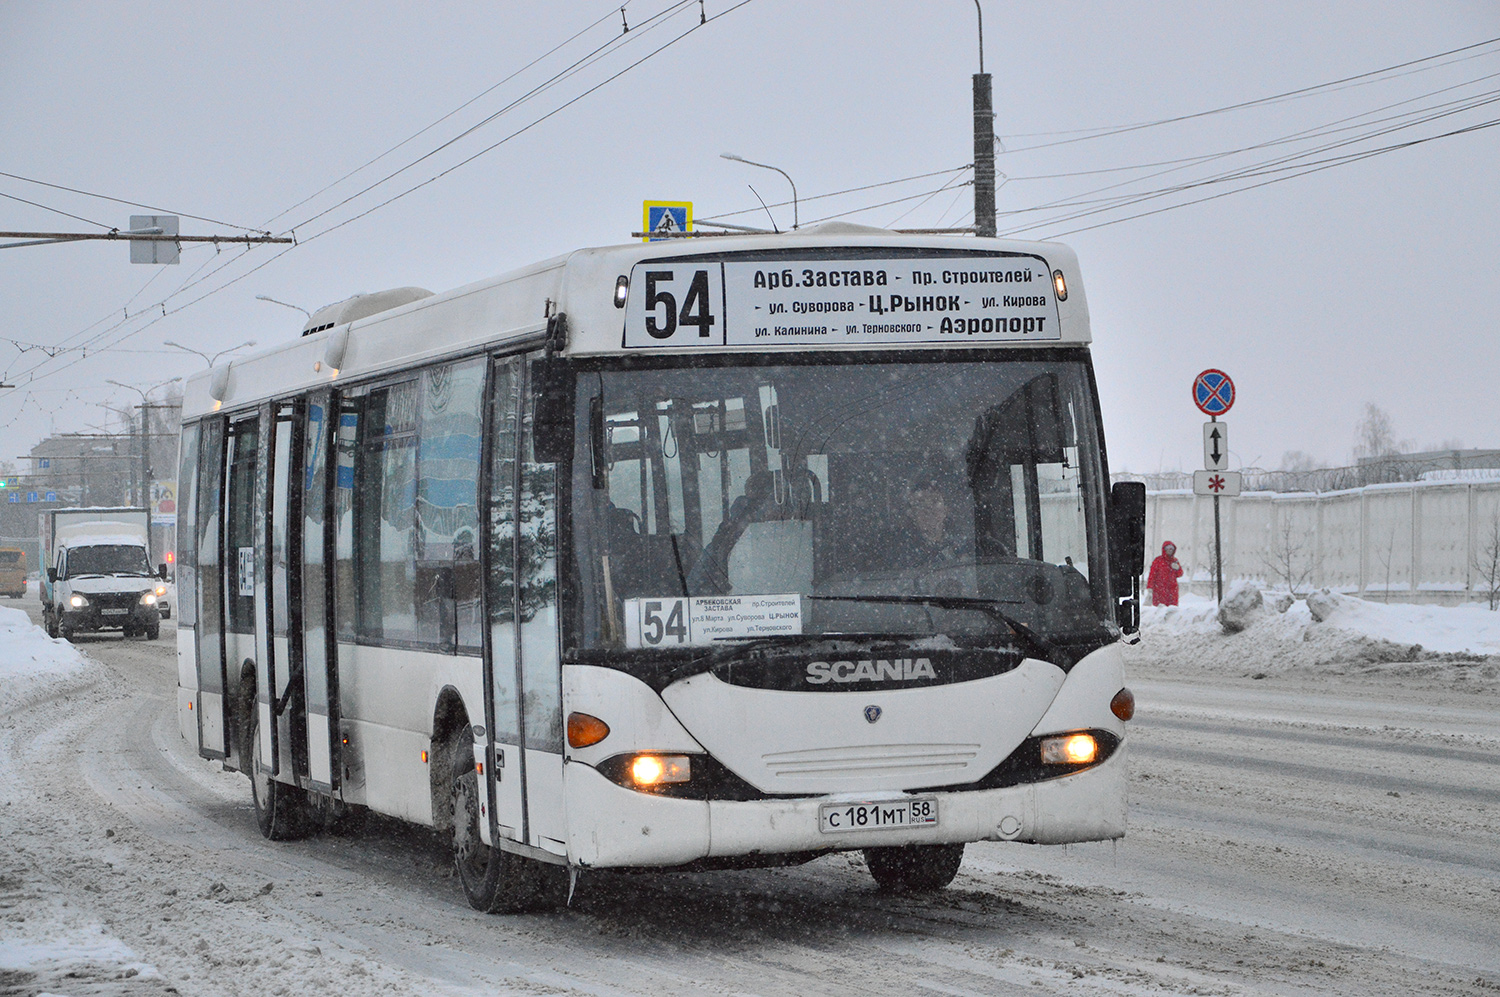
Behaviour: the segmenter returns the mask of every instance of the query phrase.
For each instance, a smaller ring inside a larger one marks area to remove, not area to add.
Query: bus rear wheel
[[[488,913],[517,913],[545,906],[545,871],[540,864],[516,854],[486,845],[481,837],[478,774],[474,760],[468,726],[461,728],[450,744],[451,770],[451,799],[453,811],[453,838],[456,870],[471,908]]]
[[[276,781],[261,766],[257,745],[259,722],[259,711],[253,699],[247,710],[248,718],[243,727],[247,733],[242,755],[247,758],[246,767],[250,779],[258,829],[265,838],[276,841],[295,840],[309,836],[315,828],[314,813],[303,790]]]
[[[945,845],[913,845],[864,849],[864,855],[868,869],[880,887],[888,892],[925,892],[945,888],[955,877],[961,864],[965,846],[961,843]]]

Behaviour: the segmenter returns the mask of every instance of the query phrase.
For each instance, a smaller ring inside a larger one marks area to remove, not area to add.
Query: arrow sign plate
[[[1240,472],[1204,470],[1194,472],[1194,494],[1224,497],[1232,497],[1240,495],[1242,482]]]
[[[1203,424],[1204,464],[1205,469],[1211,471],[1221,471],[1228,467],[1227,423],[1221,422],[1209,422]]]

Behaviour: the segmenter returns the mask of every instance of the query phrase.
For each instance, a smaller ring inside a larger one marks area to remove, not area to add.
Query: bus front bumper
[[[986,840],[1054,844],[1122,838],[1126,828],[1126,747],[1123,743],[1106,761],[1091,769],[1044,781],[991,790],[920,792],[910,796],[937,800],[940,821],[934,826],[824,833],[819,829],[821,805],[898,798],[904,794],[861,794],[753,801],[696,801],[657,796],[617,786],[588,765],[569,763],[565,783],[570,861],[580,866],[601,868],[677,866],[705,859],[847,850],[894,845],[959,843]]]

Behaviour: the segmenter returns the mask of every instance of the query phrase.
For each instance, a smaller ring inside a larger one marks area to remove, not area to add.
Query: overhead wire
[[[385,207],[433,183],[466,166],[535,127],[610,83],[679,42],[707,24],[754,1],[742,0],[712,17],[707,17],[672,39],[574,97],[499,140],[428,178],[347,219],[300,239],[305,244],[330,233]]]
[[[973,168],[971,163],[963,166],[914,175],[906,177],[848,188],[841,190],[798,198],[798,203],[805,204],[810,202],[893,185],[950,174]],[[758,213],[764,209],[761,205],[756,207],[720,213],[710,216],[698,216],[696,221],[705,223],[746,214]],[[788,206],[792,204],[791,199],[780,202],[774,202],[764,206],[771,208]]]
[[[83,222],[87,224],[98,226],[108,231],[111,226],[74,214],[11,194],[0,192],[0,196],[12,200]]]
[[[1495,91],[1481,98],[1476,98],[1463,106],[1429,114],[1419,119],[1371,131],[1361,135],[1227,171],[1218,175],[1160,189],[1104,199],[1104,205],[1009,230],[1009,235],[1047,225],[1056,224],[1207,185],[1245,179],[1280,171],[1284,164],[1296,162],[1321,153],[1363,142],[1500,101],[1500,91]],[[1324,163],[1354,162],[1364,157],[1356,152]],[[1418,143],[1405,143],[1378,151],[1389,151]],[[1467,132],[1458,130],[1436,137],[1447,137]],[[1070,205],[1060,202],[1053,207],[1065,207]],[[1073,202],[1075,207],[1087,202]],[[1033,209],[1021,209],[1018,213]]]
[[[144,209],[163,214],[174,215],[208,223],[250,232],[263,232],[263,229],[240,225],[207,217],[124,199],[1,171],[0,176],[49,188]],[[90,222],[96,226],[102,223]],[[107,229],[113,226],[102,226]]]
[[[1430,61],[1500,43],[1500,36],[1418,59],[1328,82],[1295,89],[1270,96],[1157,120],[1105,129],[1093,134],[1006,150],[1012,154],[1059,146],[1132,132],[1270,104],[1331,89],[1351,82],[1366,79]]]
[[[237,262],[256,247],[247,246],[244,251],[209,274],[190,284],[186,282],[175,291],[150,307],[161,307],[161,316],[153,315],[150,321],[117,337],[114,345],[137,335],[169,316],[177,313],[239,282],[307,242],[351,223],[447,175],[507,142],[594,92],[667,49],[703,26],[729,14],[754,0],[741,0],[713,16],[701,15],[698,23],[629,65],[502,139],[429,179],[406,190],[356,215],[285,247],[253,268],[176,307],[167,309],[166,302],[188,288],[218,275],[224,268]],[[33,375],[28,384],[52,376],[81,362],[86,357],[80,356],[52,370]],[[691,6],[697,0],[681,0],[662,11],[649,21]],[[122,321],[90,338],[94,343],[121,327]],[[17,374],[22,377],[37,370],[42,365],[36,365]],[[638,37],[644,30],[639,25],[633,31]],[[556,75],[562,79],[573,67]]]
[[[626,34],[613,37],[543,83],[539,84],[493,113],[410,162],[331,206],[287,228],[288,233],[304,227],[383,185],[495,121],[505,114],[587,67],[612,48],[631,43],[646,33],[665,23],[665,19],[683,11],[697,0],[676,0],[671,5],[634,29],[638,33],[635,40]],[[488,149],[476,155],[483,155]]]
[[[607,13],[515,71],[383,152],[273,216],[266,221],[268,225],[353,177],[426,133],[517,77],[605,21],[611,19],[618,10],[611,8]],[[621,10],[634,0],[626,0]]]
[[[1167,206],[1123,218],[1114,219],[1092,225],[1049,234],[1046,238],[1059,238],[1157,214],[1224,197],[1302,176],[1349,163],[1439,140],[1479,131],[1500,125],[1500,119],[1493,119],[1436,135],[1428,136],[1372,150],[1365,150],[1316,167],[1310,167],[1291,176],[1277,177],[1255,184],[1177,204]]]
[[[1083,203],[1083,198],[1110,190],[1125,187],[1200,164],[1244,153],[1351,130],[1355,126],[1335,127],[1367,118],[1374,114],[1492,78],[1500,74],[1492,74],[1451,87],[1444,88],[1355,115],[1272,139],[1233,149],[1191,158],[1181,165],[1145,176],[1132,178],[1051,202],[1019,210],[1023,212],[1041,210],[1051,207]],[[1368,121],[1357,127],[1366,127],[1409,118],[1417,114],[1424,114],[1470,102],[1470,106],[1480,106],[1479,102],[1485,102],[1500,90],[1490,90],[1477,95],[1398,115]],[[1384,132],[1370,130],[1363,138],[1374,137]]]

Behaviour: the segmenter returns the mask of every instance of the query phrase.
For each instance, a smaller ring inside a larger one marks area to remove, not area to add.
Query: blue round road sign
[[[1216,369],[1209,369],[1200,373],[1196,378],[1193,385],[1194,402],[1201,411],[1211,416],[1219,416],[1225,414],[1233,405],[1235,398],[1234,384],[1227,374]]]

